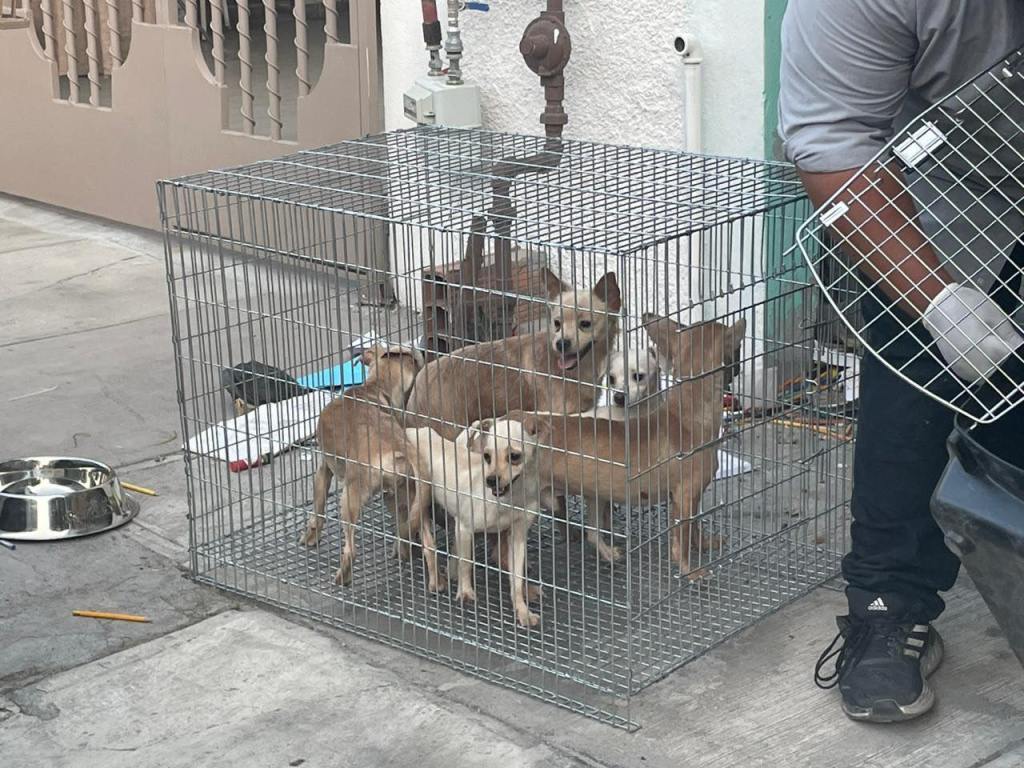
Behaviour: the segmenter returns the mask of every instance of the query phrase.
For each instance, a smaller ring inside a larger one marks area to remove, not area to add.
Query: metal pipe
[[[462,85],[461,60],[463,49],[460,30],[458,26],[459,8],[459,0],[447,0],[447,19],[448,25],[445,49],[448,59],[448,85]]]
[[[571,53],[571,40],[564,23],[565,16],[561,0],[548,0],[547,9],[536,19],[527,26],[520,44],[520,50],[528,67],[539,75],[545,91],[546,106],[540,120],[545,127],[546,140],[543,149],[529,156],[506,158],[495,164],[491,172],[494,178],[491,183],[492,205],[489,212],[495,236],[495,264],[498,274],[498,282],[504,289],[511,278],[511,239],[513,222],[517,213],[512,202],[511,187],[516,176],[532,173],[547,173],[559,166],[563,155],[562,131],[568,119],[562,104],[564,97],[564,78],[562,73]]]
[[[563,105],[564,97],[564,69],[571,55],[571,38],[564,24],[565,16],[561,0],[549,0],[546,10],[527,26],[520,43],[520,51],[528,67],[539,75],[544,88],[546,105],[540,119],[549,138],[559,138],[568,119]]]
[[[440,52],[442,43],[442,33],[435,0],[421,0],[423,23],[423,37],[429,57],[428,76],[443,76],[443,64]]]

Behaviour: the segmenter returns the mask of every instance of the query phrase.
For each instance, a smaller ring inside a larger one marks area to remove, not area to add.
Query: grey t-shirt
[[[924,109],[943,101],[948,95],[1024,43],[1024,0],[790,0],[783,23],[779,131],[788,158],[808,173],[857,169],[872,159],[886,143]],[[969,279],[987,290],[1007,251],[1024,233],[1019,191],[983,191],[980,204],[978,190],[962,180],[970,175],[971,158],[956,156],[945,169],[930,172],[927,179],[907,178],[921,214],[920,223],[959,280]],[[1018,134],[1008,150],[1012,158],[1024,149],[1024,139]],[[1024,128],[1024,104],[1012,104],[1020,109],[1020,125]],[[964,104],[950,101],[951,115]],[[1020,157],[1013,170],[1020,176]]]

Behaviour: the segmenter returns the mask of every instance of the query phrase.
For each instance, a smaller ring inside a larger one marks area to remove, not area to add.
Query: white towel
[[[243,471],[267,462],[270,458],[314,437],[319,414],[334,396],[330,392],[314,391],[291,399],[263,405],[242,416],[234,418],[209,428],[190,439],[185,447],[189,452],[219,459],[227,463],[232,472]]]

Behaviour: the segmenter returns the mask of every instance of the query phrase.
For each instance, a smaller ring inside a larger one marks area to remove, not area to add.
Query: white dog
[[[511,420],[503,418],[480,420],[469,427],[453,442],[442,437],[430,427],[406,429],[409,441],[416,443],[420,461],[420,475],[432,484],[432,497],[456,520],[456,553],[459,559],[457,599],[463,602],[476,600],[473,571],[474,536],[478,533],[506,533],[512,599],[518,622],[524,626],[536,626],[540,617],[529,610],[525,585],[527,533],[541,510],[539,469],[536,462],[537,449],[547,425],[539,419]]]
[[[661,403],[661,398],[657,396],[662,390],[664,374],[656,352],[652,347],[633,347],[627,353],[617,349],[609,355],[608,370],[605,378],[606,388],[602,396],[601,405],[584,415],[624,422],[628,416],[649,415]]]

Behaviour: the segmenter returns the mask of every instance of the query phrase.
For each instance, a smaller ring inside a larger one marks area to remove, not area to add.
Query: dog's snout
[[[613,401],[616,406],[624,406],[626,401],[625,393],[621,392],[615,392],[613,396]]]
[[[572,346],[572,342],[565,338],[560,338],[556,340],[554,345],[556,350],[559,352],[566,352],[571,350]]]
[[[490,488],[496,488],[498,483],[498,479],[496,475],[487,475],[485,479],[486,485]]]

